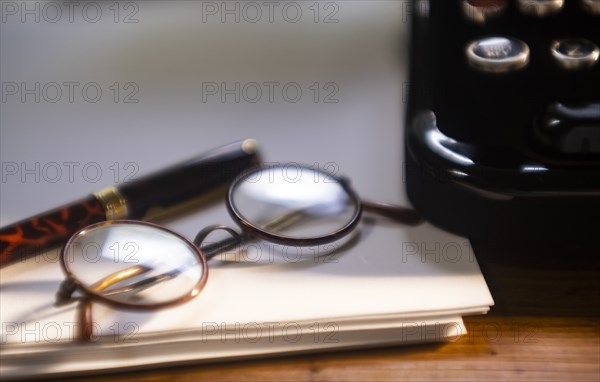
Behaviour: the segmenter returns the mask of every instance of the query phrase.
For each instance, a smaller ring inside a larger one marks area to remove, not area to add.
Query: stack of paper
[[[319,250],[273,249],[271,245],[247,246],[240,252],[211,260],[208,283],[199,296],[180,307],[145,313],[118,311],[96,303],[93,308],[97,340],[89,344],[72,343],[77,327],[75,306],[54,308],[55,293],[64,277],[54,251],[34,259],[2,269],[0,273],[0,307],[2,327],[1,374],[7,377],[125,368],[153,364],[212,360],[237,357],[274,355],[302,351],[321,351],[334,348],[442,341],[466,334],[461,316],[485,313],[493,302],[467,240],[441,231],[427,224],[416,227],[407,227],[385,220],[369,220],[359,227],[358,237],[345,249],[326,257],[315,256]],[[223,206],[216,206],[206,213],[219,221],[229,221]]]

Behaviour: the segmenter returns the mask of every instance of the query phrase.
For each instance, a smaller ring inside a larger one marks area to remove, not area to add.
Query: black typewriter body
[[[600,0],[543,1],[493,0],[466,1],[452,0],[413,1],[411,20],[410,80],[405,135],[406,154],[405,163],[407,193],[412,203],[430,222],[447,230],[473,239],[507,240],[550,243],[576,240],[576,245],[597,246],[600,238],[600,61],[598,57],[600,42]]]

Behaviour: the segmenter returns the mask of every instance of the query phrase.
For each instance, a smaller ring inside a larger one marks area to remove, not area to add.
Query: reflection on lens
[[[65,265],[75,278],[90,292],[114,302],[142,307],[174,302],[187,296],[194,292],[205,271],[203,263],[195,247],[184,239],[173,233],[159,227],[139,222],[120,222],[116,221],[97,224],[82,230],[71,239],[65,251]]]
[[[337,179],[323,172],[303,166],[286,166],[263,167],[249,173],[232,186],[230,193],[231,208],[238,218],[267,234],[294,239],[308,240],[325,236],[339,231],[351,225],[359,216],[359,203],[356,197]]]

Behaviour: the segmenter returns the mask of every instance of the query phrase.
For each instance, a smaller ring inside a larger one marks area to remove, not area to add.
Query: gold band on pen
[[[126,218],[128,214],[127,202],[121,194],[116,187],[108,187],[93,194],[102,206],[105,212],[106,220],[114,220]]]

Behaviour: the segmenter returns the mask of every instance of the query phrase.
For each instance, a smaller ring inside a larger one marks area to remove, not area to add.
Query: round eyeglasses
[[[57,305],[78,300],[79,339],[85,341],[93,340],[92,301],[101,302],[116,308],[152,310],[181,304],[197,296],[205,285],[208,275],[208,260],[228,249],[250,240],[261,239],[275,243],[297,246],[314,246],[333,242],[344,238],[354,231],[360,220],[363,210],[377,214],[405,224],[414,225],[422,222],[415,210],[383,203],[360,200],[345,178],[334,176],[318,169],[294,164],[290,165],[264,166],[252,169],[239,176],[229,187],[226,204],[230,215],[240,228],[241,232],[222,225],[212,225],[200,231],[193,242],[166,228],[142,221],[115,220],[93,224],[77,232],[69,239],[62,252],[62,267],[67,276],[57,294]],[[203,246],[205,239],[215,230],[223,230],[231,234],[230,238]],[[77,298],[72,297],[76,290],[81,295]]]

